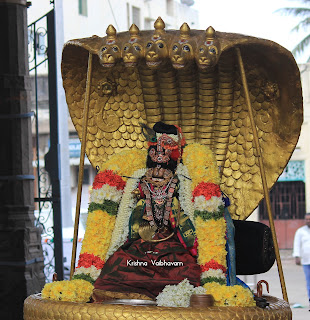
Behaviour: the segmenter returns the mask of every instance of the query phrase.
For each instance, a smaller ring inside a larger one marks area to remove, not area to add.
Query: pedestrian
[[[309,312],[310,310],[310,213],[306,213],[305,218],[305,226],[301,227],[296,231],[294,239],[294,243],[293,256],[295,257],[295,261],[297,265],[302,265],[304,270],[306,280],[307,290],[309,302]]]

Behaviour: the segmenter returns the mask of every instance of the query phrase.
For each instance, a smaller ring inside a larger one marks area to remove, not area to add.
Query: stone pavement
[[[292,252],[291,250],[281,250],[280,252],[283,270],[289,302],[292,310],[293,320],[310,320],[309,303],[306,290],[306,285],[302,266],[297,266],[295,263],[295,259],[291,256]],[[282,293],[276,261],[274,265],[269,271],[265,273],[254,276],[239,276],[244,281],[256,292],[256,287],[253,286],[260,280],[265,280],[269,283],[270,295],[280,298],[282,298]],[[267,294],[266,287],[263,283],[263,294]]]

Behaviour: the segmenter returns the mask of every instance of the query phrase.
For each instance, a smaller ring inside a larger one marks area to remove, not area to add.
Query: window
[[[87,0],[79,0],[79,14],[85,16],[87,16]]]
[[[132,23],[133,23],[138,27],[140,28],[140,8],[139,8],[132,6]]]
[[[174,10],[173,6],[174,0],[167,0],[166,3],[167,10],[165,11],[167,11],[167,15],[172,16],[173,16],[173,8]]]
[[[288,182],[277,182],[273,187],[270,193],[270,200],[272,209],[275,219],[281,220],[296,219],[303,219],[306,211],[305,204],[305,183],[302,181],[292,181]],[[260,220],[268,220],[267,208],[264,199],[259,206],[259,212]]]

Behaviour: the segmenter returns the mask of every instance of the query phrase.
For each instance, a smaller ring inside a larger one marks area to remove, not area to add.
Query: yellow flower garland
[[[119,153],[114,155],[108,160],[99,166],[101,171],[106,170],[112,170],[116,174],[121,176],[128,176],[126,177],[132,176],[133,173],[139,169],[145,168],[146,166],[147,150],[132,149],[130,150],[125,150]],[[128,179],[124,177],[124,181]]]
[[[225,237],[226,227],[226,223],[223,217],[217,220],[210,220],[204,221],[202,218],[198,217],[196,219],[196,232],[198,240],[199,245],[198,246],[198,264],[203,265],[209,261],[213,260],[222,265],[226,267],[226,257],[227,253],[225,247],[226,241]]]
[[[42,291],[42,298],[45,299],[60,301],[83,302],[88,302],[92,294],[93,289],[93,285],[87,281],[78,279],[79,280],[63,281],[56,281],[51,283],[47,283],[44,287]]]
[[[105,256],[109,247],[112,232],[114,228],[115,222],[116,217],[108,214],[107,212],[100,210],[96,210],[90,213],[89,211],[84,238],[82,244],[81,254],[86,253],[93,254],[100,257],[103,261],[105,258]]]
[[[207,283],[202,286],[206,289],[206,294],[212,294],[214,298],[215,302],[215,306],[243,306],[241,307],[250,306],[256,306],[255,300],[253,299],[253,295],[250,290],[239,285],[231,286],[227,286],[218,284],[218,283],[213,282],[211,283]]]
[[[190,176],[192,180],[192,190],[201,182],[211,182],[216,184],[220,184],[220,179],[218,169],[215,158],[212,151],[206,146],[198,143],[193,143],[188,145],[184,148],[183,157],[182,157],[184,165],[186,165],[188,169]]]

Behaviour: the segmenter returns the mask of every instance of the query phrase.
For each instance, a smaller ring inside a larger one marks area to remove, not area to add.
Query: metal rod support
[[[90,94],[91,83],[92,73],[92,55],[93,54],[89,53],[87,75],[86,88],[84,104],[83,121],[83,129],[81,143],[80,161],[78,179],[78,185],[76,206],[76,210],[74,227],[74,231],[72,251],[71,265],[70,276],[70,280],[72,279],[75,267],[76,255],[77,244],[78,232],[80,213],[82,186],[84,170],[84,163],[86,146],[86,142],[88,121],[89,102]]]
[[[281,285],[283,298],[288,302],[288,298],[286,288],[282,266],[279,250],[276,234],[272,212],[270,200],[267,183],[266,176],[263,163],[263,158],[259,142],[257,130],[254,119],[250,98],[244,67],[240,49],[236,48],[237,57],[240,70],[240,73],[244,90],[247,107],[252,129],[253,130],[254,144],[257,151],[258,158],[258,162],[260,170],[265,200],[266,202],[269,221],[270,227],[271,229],[275,252],[278,269],[279,276]]]

